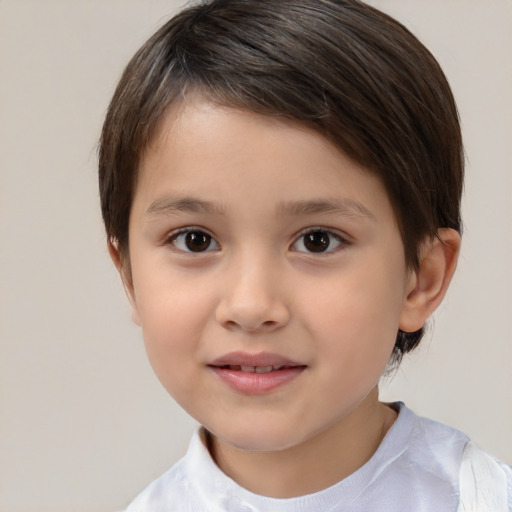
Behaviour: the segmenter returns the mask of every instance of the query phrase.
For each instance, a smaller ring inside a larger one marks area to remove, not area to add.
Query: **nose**
[[[236,270],[231,269],[228,278],[223,280],[223,292],[216,310],[216,321],[225,328],[232,331],[239,330],[250,333],[271,332],[283,327],[290,321],[290,311],[285,299],[285,293],[282,273],[271,265],[260,260],[251,260],[242,265],[238,265]]]

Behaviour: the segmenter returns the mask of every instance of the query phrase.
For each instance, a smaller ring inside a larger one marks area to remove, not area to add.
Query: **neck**
[[[208,447],[213,458],[221,470],[243,487],[254,493],[275,498],[288,498],[317,492],[326,488],[349,476],[367,462],[375,452],[397,416],[394,410],[378,401],[378,391],[376,387],[357,408],[334,425],[298,445],[286,449],[273,452],[261,452],[240,450],[211,435]]]

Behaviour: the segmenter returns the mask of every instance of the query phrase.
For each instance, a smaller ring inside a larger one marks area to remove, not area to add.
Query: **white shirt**
[[[261,496],[244,489],[222,472],[212,459],[201,438],[199,429],[193,436],[187,454],[174,466],[151,484],[131,503],[126,512],[401,512],[512,512],[512,469],[497,462],[473,445],[463,433],[439,423],[417,416],[403,404],[398,402],[399,416],[370,460],[351,475],[332,486],[319,492],[294,498],[278,499]],[[495,493],[494,501],[488,496]],[[462,501],[460,495],[461,488],[464,495]]]

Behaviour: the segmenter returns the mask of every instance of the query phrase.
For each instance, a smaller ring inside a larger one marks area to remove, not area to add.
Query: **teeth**
[[[272,371],[279,370],[285,367],[284,365],[278,365],[256,366],[232,365],[229,365],[229,369],[237,371],[240,371],[252,373],[267,373]]]
[[[259,367],[255,367],[255,372],[258,373],[267,373],[272,371],[273,370],[273,366],[271,365],[269,366]]]

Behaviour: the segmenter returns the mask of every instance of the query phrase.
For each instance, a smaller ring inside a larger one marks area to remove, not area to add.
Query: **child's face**
[[[399,327],[407,314],[404,304],[414,279],[406,267],[402,242],[388,197],[380,180],[355,164],[317,133],[256,114],[220,108],[198,101],[166,115],[142,162],[130,219],[129,250],[133,286],[128,282],[135,321],[142,326],[148,355],[155,372],[170,394],[211,433],[242,449],[274,450],[295,446],[336,425],[353,413],[375,388],[391,354]]]

